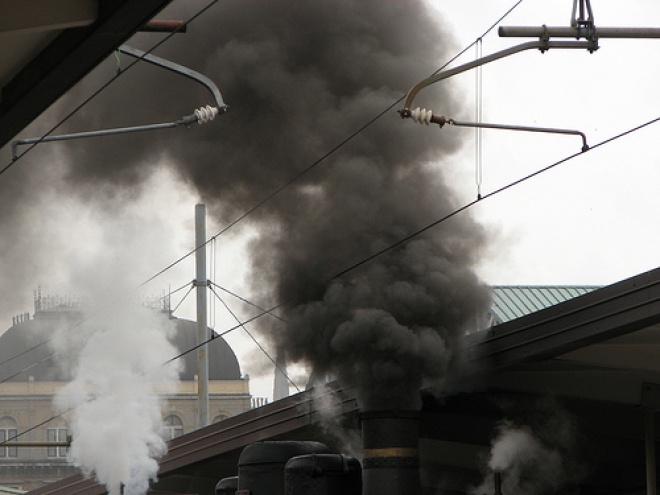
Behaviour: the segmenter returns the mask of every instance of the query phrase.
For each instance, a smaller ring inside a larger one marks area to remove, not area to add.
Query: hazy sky
[[[608,284],[656,267],[659,259],[658,201],[659,167],[654,145],[660,135],[660,125],[656,124],[625,138],[589,152],[475,207],[478,217],[493,231],[491,255],[481,266],[481,275],[491,284]],[[602,39],[597,53],[568,50],[547,52],[529,51],[483,66],[483,122],[577,129],[585,133],[591,146],[660,116],[657,81],[660,63],[655,55],[660,47],[660,40],[630,40]],[[483,130],[483,195],[581,150],[579,137],[542,135],[493,130]],[[461,2],[433,2],[450,26],[461,47],[471,43],[515,2],[466,0]],[[629,27],[660,26],[660,5],[656,2],[640,0],[627,2],[596,0],[592,3],[596,27]],[[524,0],[501,25],[526,26],[568,26],[571,17],[573,1]],[[470,202],[476,195],[474,147],[468,144],[451,169],[456,175],[455,188]],[[465,92],[465,120],[474,118],[474,71],[451,79]],[[484,55],[528,40],[498,37],[495,30],[483,40]],[[429,97],[426,104],[443,114],[442,102]],[[438,132],[475,134],[473,130],[446,128]],[[465,63],[476,56],[473,48],[458,63]]]
[[[11,315],[32,309],[32,290],[41,285],[47,294],[91,288],[116,276],[138,284],[193,248],[193,207],[201,196],[189,180],[168,167],[167,155],[148,156],[150,166],[138,172],[127,170],[120,180],[129,183],[138,175],[140,186],[121,192],[101,181],[88,180],[72,195],[55,145],[43,145],[2,177],[5,200],[2,275],[6,288],[0,314],[8,328]],[[660,165],[654,145],[660,137],[658,124],[589,152],[476,205],[470,212],[487,230],[486,250],[477,273],[488,285],[609,284],[658,266],[660,201],[656,192],[660,182]],[[485,122],[577,129],[585,133],[591,146],[660,116],[657,92],[660,40],[602,40],[598,52],[575,51],[525,52],[483,67],[483,118]],[[558,136],[483,130],[483,195],[487,194],[581,150],[581,140],[574,136]],[[421,126],[410,121],[399,121],[402,139],[424,143],[439,136],[453,152],[441,162],[442,172],[460,205],[476,198],[474,130],[454,127]],[[471,43],[516,2],[511,0],[432,1],[443,34],[441,55],[447,58]],[[213,262],[208,275],[217,283],[248,298],[252,297],[243,278],[248,262],[244,254],[247,240],[259,235],[251,223],[246,222],[209,247]],[[425,89],[415,102],[447,116],[463,120],[474,120],[474,70]],[[651,0],[593,0],[596,26],[660,26],[660,5]],[[524,0],[502,25],[569,25],[573,1]],[[255,395],[271,395],[272,378],[255,379],[270,367],[254,344],[239,330],[226,337],[239,356],[243,372],[253,375],[252,390]],[[151,283],[141,293],[156,295],[187,284],[195,276],[191,257]],[[35,135],[47,128],[66,104],[78,103],[91,83],[42,117],[20,137]],[[212,294],[211,322],[220,331],[233,325],[233,320]],[[495,30],[482,40],[484,55],[527,40],[499,39]],[[403,66],[396,87],[410,88],[420,77]],[[176,313],[181,317],[194,319],[194,298],[191,294]],[[418,73],[428,74],[445,62],[435,53]],[[106,117],[90,105],[86,119],[103,128]],[[115,141],[121,148],[118,161],[131,156],[131,141]],[[207,230],[211,236],[226,224],[210,215]],[[476,57],[474,47],[452,65],[465,63]],[[121,126],[133,121],[119,112],[112,116]],[[223,123],[213,122],[205,132],[224,132]],[[112,75],[115,69],[111,61],[96,77]],[[328,141],[338,141],[356,129],[348,127]],[[163,112],[163,120],[175,120],[182,115]],[[442,97],[450,89],[455,100],[447,104]],[[202,132],[198,128],[165,132]],[[187,289],[172,298],[176,305]],[[393,110],[384,119],[399,119]],[[116,95],[126,91],[120,80]],[[7,147],[1,158],[10,159]]]

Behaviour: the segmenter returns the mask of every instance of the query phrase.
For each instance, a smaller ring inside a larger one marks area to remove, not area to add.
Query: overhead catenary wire
[[[483,133],[481,127],[475,127],[475,181],[477,188],[477,197],[481,198],[481,189],[483,181],[482,145],[482,137]],[[482,66],[478,66],[475,71],[475,120],[479,125],[483,119],[483,102],[482,93],[483,87],[482,70]],[[476,45],[476,54],[475,59],[480,59],[483,55],[483,43],[482,38],[478,38]]]
[[[384,248],[336,273],[326,281],[326,284],[337,279],[417,237],[433,228],[483,202],[543,174],[584,154],[589,151],[597,149],[659,122],[660,116],[615,135],[592,146],[586,151],[582,151],[569,155],[542,168],[495,190],[483,195],[481,199],[473,200],[419,229],[409,234]],[[238,329],[243,325],[254,321],[286,305],[295,304],[302,301],[285,300],[243,321],[241,325],[235,325],[217,334],[222,337]],[[172,359],[177,359],[201,346],[205,345],[213,339],[200,343]]]
[[[12,157],[12,161],[0,169],[0,176],[6,172],[46,138],[86,106],[115,81],[148,55],[176,34],[186,29],[188,24],[195,20],[216,4],[220,0],[212,0],[199,10],[185,22],[175,28],[149,49],[126,66],[126,68],[116,72],[115,75],[103,84],[89,96],[61,119],[37,140],[29,145],[23,152]]]
[[[398,99],[321,157],[252,207],[213,236],[204,244],[187,253],[154,275],[138,286],[140,288],[172,268],[210,242],[226,232],[283,191],[360,134],[387,113],[397,106],[405,97],[404,95]],[[123,74],[139,62],[142,58],[137,58],[116,74],[71,111],[48,131],[43,137],[48,136],[77,113],[94,99]],[[182,29],[199,17],[215,4],[219,0],[212,0],[184,23],[144,53],[149,54]],[[284,302],[267,309],[218,335],[223,336],[236,329],[267,314],[277,317],[274,312],[285,304]],[[6,172],[34,148],[39,145],[41,141],[36,141],[0,170],[0,176]],[[523,0],[519,0],[483,33],[479,40],[490,33],[495,27],[521,4]],[[476,42],[474,42],[462,50],[432,74],[438,73],[473,47]],[[70,411],[65,411],[46,420],[18,434],[14,438],[18,437],[61,416]],[[207,342],[202,342],[172,358],[168,363],[180,358],[213,340],[209,338]],[[344,270],[344,274],[350,270]]]
[[[286,320],[277,314],[272,312],[272,310],[267,310],[260,306],[252,302],[230,290],[223,287],[211,281],[210,285],[217,288],[222,291],[255,308],[259,310],[267,313],[271,316],[283,322],[286,322]]]
[[[69,345],[57,351],[51,353],[25,367],[20,370],[15,372],[10,375],[0,379],[0,384],[5,383],[16,377],[17,377],[39,365],[54,359],[58,355],[62,353],[71,351],[74,346],[74,344]],[[0,367],[16,359],[52,342],[52,337],[35,345],[0,362]],[[94,312],[88,317],[74,323],[69,327],[65,329],[67,333],[91,320],[95,316],[96,312]],[[174,294],[189,286],[189,283],[182,286],[155,300],[155,303],[162,301]],[[79,341],[75,345],[78,346],[82,345]]]
[[[399,103],[405,99],[406,95],[403,95],[356,130],[307,167],[299,172],[290,179],[236,218],[207,240],[206,243],[186,253],[147,279],[138,286],[140,288],[154,280],[194,254],[203,247],[225,233],[273,199],[323,162],[344,146],[350,142],[381,118],[395,108]],[[519,0],[485,30],[475,41],[468,45],[431,74],[431,76],[435,75],[473,48],[477,42],[489,34],[525,0]]]
[[[330,280],[334,280],[403,244],[440,224],[480,203],[547,172],[577,157],[585,154],[585,152],[579,152],[567,156],[549,165],[493,191],[484,195],[481,199],[472,201],[416,231],[383,249],[335,274]],[[264,310],[221,332],[216,332],[214,337],[201,342],[174,356],[161,365],[164,366],[183,357],[199,348],[212,342],[219,337],[223,337],[247,324],[257,320],[265,315],[270,314],[293,301],[283,301],[268,309]],[[659,122],[660,116],[638,125],[591,146],[590,150],[597,149]],[[75,408],[73,407],[68,410],[51,417],[41,423],[19,433],[13,438],[17,438],[49,422],[61,417]]]
[[[249,337],[272,363],[278,371],[284,375],[288,382],[294,386],[298,392],[302,391],[288,375],[285,368],[284,370],[276,361],[247,328],[245,323],[242,323],[236,314],[217,293],[211,285],[210,289],[216,297],[223,305],[228,312],[237,322],[240,327]],[[211,337],[215,339],[215,336]]]

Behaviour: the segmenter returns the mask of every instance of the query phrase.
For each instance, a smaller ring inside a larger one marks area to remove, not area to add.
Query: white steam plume
[[[314,411],[319,415],[320,421],[319,425],[324,434],[333,440],[337,445],[337,450],[360,460],[361,462],[363,453],[362,440],[360,430],[345,427],[342,423],[343,414],[341,400],[337,390],[330,384],[318,382],[311,389]]]
[[[160,436],[161,418],[160,400],[155,392],[165,390],[178,379],[179,364],[162,365],[178,352],[168,339],[174,328],[165,314],[160,314],[148,308],[128,304],[121,307],[115,306],[86,316],[83,326],[76,328],[76,332],[86,340],[80,352],[72,380],[55,398],[56,407],[62,411],[73,409],[68,417],[73,438],[68,457],[71,463],[106,486],[111,495],[119,495],[123,484],[125,495],[141,495],[147,492],[150,480],[155,480],[158,469],[157,459],[166,453],[166,445]],[[54,339],[55,344],[66,344],[65,339]]]
[[[491,471],[503,473],[503,493],[510,495],[540,493],[556,489],[564,478],[562,457],[559,452],[543,444],[527,426],[517,427],[508,422],[500,424],[500,433],[492,444],[491,455],[488,466]]]
[[[578,482],[586,473],[585,467],[579,458],[578,445],[579,434],[573,417],[552,398],[546,398],[527,405],[517,404],[519,421],[503,420],[497,426],[497,436],[492,440],[490,453],[487,463],[487,474],[481,485],[471,491],[473,495],[494,494],[494,472],[501,473],[502,489],[503,495],[542,495],[555,493],[570,484]]]

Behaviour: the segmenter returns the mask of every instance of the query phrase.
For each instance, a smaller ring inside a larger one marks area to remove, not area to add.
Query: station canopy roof
[[[564,485],[551,493],[631,495],[645,493],[646,479],[645,439],[649,436],[657,446],[658,435],[648,430],[648,419],[654,419],[660,406],[660,268],[605,287],[599,288],[470,335],[465,347],[472,370],[465,383],[450,394],[438,395],[433,387],[423,390],[419,448],[423,493],[466,493],[483,482],[485,464],[495,439],[504,424],[526,426],[531,431],[544,421],[552,442],[564,438],[560,420],[571,418],[575,452],[556,445],[557,453],[576,476],[568,487]],[[256,440],[319,440],[342,449],[338,438],[359,437],[359,406],[350,385],[322,391],[309,390],[250,411],[173,440],[167,454],[160,462],[159,481],[153,486],[152,493],[187,493],[212,494],[218,479],[235,475],[238,456],[243,447]],[[72,477],[34,491],[33,495],[65,495],[74,491],[80,495],[102,495],[105,488],[81,477]],[[321,419],[328,416],[330,402],[337,432],[332,433]],[[537,465],[532,477],[547,467]],[[507,494],[505,471],[503,493]]]
[[[172,0],[21,0],[0,2],[0,118],[0,147],[4,146],[83,77],[168,4]]]

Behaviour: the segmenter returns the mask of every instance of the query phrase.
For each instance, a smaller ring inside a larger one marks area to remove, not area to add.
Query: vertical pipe
[[[657,491],[656,476],[656,461],[655,444],[654,421],[654,409],[651,407],[644,408],[645,430],[646,471],[647,489],[647,495],[656,495]]]
[[[204,204],[197,204],[195,208],[195,236],[196,258],[196,279],[195,284],[197,288],[197,341],[199,346],[197,350],[198,401],[198,429],[209,425],[208,404],[208,364],[207,345],[200,345],[208,339],[207,330],[207,292],[206,257],[206,208]]]
[[[284,352],[278,349],[276,358],[276,362],[274,374],[273,399],[275,401],[289,396],[289,384],[286,373],[286,362],[284,358]]]
[[[418,445],[420,411],[369,411],[361,413],[361,418],[363,442],[363,495],[421,495],[421,484],[419,470]]]

